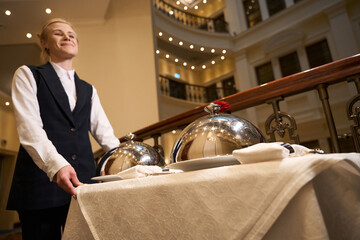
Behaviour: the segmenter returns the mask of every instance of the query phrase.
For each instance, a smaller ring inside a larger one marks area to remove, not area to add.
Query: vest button
[[[76,154],[75,154],[74,155],[73,154],[71,158],[73,159],[71,160],[76,160],[77,158]]]
[[[71,128],[71,131],[74,132],[78,129],[75,128]]]

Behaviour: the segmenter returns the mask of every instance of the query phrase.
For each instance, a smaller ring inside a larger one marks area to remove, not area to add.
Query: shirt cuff
[[[57,154],[56,156],[52,156],[51,159],[48,159],[47,163],[49,163],[48,165],[49,167],[46,172],[47,172],[47,176],[49,177],[50,181],[53,181],[53,179],[56,173],[62,168],[66,166],[70,165],[68,161],[65,160],[61,155]]]

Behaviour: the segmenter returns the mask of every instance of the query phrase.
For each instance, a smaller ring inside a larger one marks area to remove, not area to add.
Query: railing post
[[[290,139],[294,141],[295,143],[299,144],[300,140],[298,135],[294,133],[297,128],[296,122],[294,118],[289,114],[280,111],[279,102],[279,101],[283,100],[283,97],[278,97],[271,100],[265,103],[272,104],[273,110],[274,113],[270,115],[267,119],[265,123],[265,128],[266,132],[270,137],[269,141],[274,142],[276,141],[275,134],[276,131],[280,137],[284,139],[285,133],[285,131],[288,130]],[[289,123],[284,122],[283,119],[285,118],[287,119]],[[273,121],[275,121],[275,126],[271,126]]]
[[[338,140],[338,136],[330,105],[329,102],[329,97],[327,89],[327,85],[323,84],[320,84],[317,88],[320,100],[321,100],[324,112],[327,122],[328,127],[334,150],[339,153],[341,152],[340,145]]]
[[[350,80],[350,81],[354,81],[355,84],[357,89],[358,94],[351,98],[347,103],[346,110],[347,108],[347,115],[349,120],[353,120],[355,124],[350,126],[355,147],[356,151],[360,153],[360,107],[355,105],[360,103],[360,76],[356,76],[355,78]]]

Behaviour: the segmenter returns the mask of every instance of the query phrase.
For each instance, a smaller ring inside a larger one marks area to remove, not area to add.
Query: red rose
[[[220,113],[225,113],[225,112],[229,113],[231,109],[230,105],[227,102],[223,101],[218,101],[213,103],[216,104],[220,106],[221,107],[219,111],[217,112]]]

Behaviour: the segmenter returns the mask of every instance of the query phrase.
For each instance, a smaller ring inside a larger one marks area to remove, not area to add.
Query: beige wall
[[[106,21],[103,23],[76,26],[80,41],[80,52],[75,61],[75,68],[81,77],[92,84],[96,87],[103,107],[114,129],[116,136],[120,137],[128,133],[139,129],[156,122],[159,120],[156,75],[155,65],[153,31],[151,10],[149,1],[144,0],[138,1],[117,0],[112,2],[107,15]],[[96,150],[98,145],[95,145],[94,150]]]
[[[12,111],[8,110],[3,110],[5,109],[0,108],[0,138],[1,142],[0,149],[10,151],[17,151],[19,147],[19,141],[16,129],[15,119]],[[5,143],[4,141],[6,141],[6,145]]]

